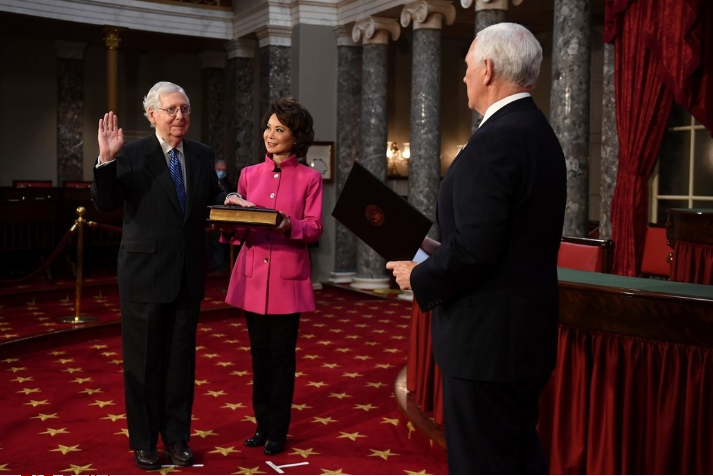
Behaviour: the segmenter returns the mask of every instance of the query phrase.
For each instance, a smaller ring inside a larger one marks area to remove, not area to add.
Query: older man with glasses
[[[118,255],[118,264],[126,412],[129,431],[129,447],[134,450],[134,463],[143,470],[160,469],[161,463],[157,448],[159,434],[164,445],[164,452],[174,466],[191,466],[195,460],[188,444],[194,391],[196,334],[200,304],[204,294],[207,270],[205,228],[207,205],[223,204],[226,194],[219,186],[214,167],[214,153],[208,146],[185,138],[190,128],[190,102],[184,90],[178,85],[168,82],[159,82],[150,89],[143,102],[145,114],[156,133],[126,145],[116,115],[109,111],[98,123],[99,157],[91,190],[94,203],[98,210],[105,211],[123,207],[123,233]]]

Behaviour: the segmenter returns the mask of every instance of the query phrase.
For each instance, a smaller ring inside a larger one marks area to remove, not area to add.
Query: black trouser
[[[539,394],[550,377],[511,383],[477,381],[454,378],[443,374],[444,402],[444,416],[449,474],[548,474],[546,461],[536,428],[539,416]]]
[[[196,333],[201,301],[188,298],[185,279],[176,301],[166,304],[133,302],[121,299],[121,319],[124,377],[124,389],[130,449],[151,449],[156,447],[159,433],[164,444],[170,444],[189,441],[192,407],[194,396]]]
[[[274,315],[262,315],[246,312],[246,317],[251,347],[253,378],[253,408],[257,424],[257,431],[268,435],[269,440],[282,442],[286,439],[291,417],[291,409],[295,382],[296,360],[296,347],[300,314]]]

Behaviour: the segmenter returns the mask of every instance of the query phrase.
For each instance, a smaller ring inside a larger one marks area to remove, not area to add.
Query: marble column
[[[612,230],[611,217],[611,204],[617,177],[619,145],[616,122],[614,60],[614,44],[604,44],[604,50],[602,108],[602,136],[600,197],[599,237],[603,239],[610,239]]]
[[[57,185],[61,186],[64,181],[83,181],[83,110],[84,88],[84,51],[87,44],[83,43],[64,41],[55,41],[55,47],[57,55]]]
[[[360,122],[361,112],[362,82],[362,48],[351,39],[350,32],[343,26],[337,26],[335,30],[338,57],[337,76],[336,179],[336,197],[340,195],[352,166],[354,162],[359,160],[359,148],[361,136]],[[336,283],[351,283],[356,273],[356,265],[357,247],[355,235],[339,222],[335,220],[335,260],[334,269],[331,273],[329,281]]]
[[[400,26],[396,20],[382,17],[369,17],[355,23],[352,32],[352,39],[356,42],[363,41],[361,116],[360,123],[361,133],[360,164],[383,181],[386,177],[387,111],[387,69],[389,36],[396,41],[400,34]],[[357,241],[357,271],[351,286],[360,289],[374,289],[388,287],[390,278],[385,267],[385,260],[359,239]]]
[[[200,52],[202,91],[201,131],[201,140],[214,150],[215,160],[226,160],[226,116],[225,109],[226,56],[224,52],[210,51]],[[231,164],[227,164],[228,170],[232,170]]]
[[[234,40],[227,43],[227,76],[229,85],[226,96],[229,105],[227,125],[230,150],[228,157],[233,165],[228,168],[230,175],[236,182],[242,169],[257,162],[261,159],[256,146],[256,138],[258,134],[257,118],[254,112],[254,103],[256,95],[255,80],[255,72],[256,68],[255,53],[256,46],[254,40]]]
[[[509,3],[512,2],[514,6],[521,4],[524,0],[475,0],[475,10],[476,14],[475,21],[475,38],[480,31],[492,25],[499,23],[506,22],[507,18]],[[472,112],[472,133],[478,128],[483,116],[476,111]],[[462,7],[467,9],[473,4],[473,0],[461,0]]]
[[[260,72],[259,114],[261,118],[272,101],[277,98],[291,96],[291,35],[292,29],[288,27],[276,26],[267,26],[259,29],[256,33],[259,41]],[[259,146],[260,156],[264,155],[265,151],[264,144],[260,141]]]
[[[439,0],[420,0],[404,6],[400,18],[401,26],[405,28],[413,21],[413,36],[411,84],[409,188],[408,201],[435,223],[435,211],[440,179],[440,162],[441,142],[440,138],[441,90],[441,40],[443,23],[450,25],[455,21],[456,9],[451,2]],[[430,236],[437,239],[435,226]]]
[[[588,206],[590,110],[590,51],[591,9],[590,0],[555,0],[554,9],[552,68],[552,83],[550,105],[550,121],[563,147],[567,170],[567,201],[563,234],[582,237],[588,236]]]
[[[118,51],[120,40],[120,33],[126,30],[126,28],[107,26],[102,29],[103,37],[107,51],[106,55],[107,59],[107,110],[116,112],[118,107]]]

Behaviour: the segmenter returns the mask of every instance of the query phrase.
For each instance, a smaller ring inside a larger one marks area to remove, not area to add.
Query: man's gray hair
[[[494,73],[494,78],[522,87],[530,88],[534,87],[538,77],[542,60],[542,49],[540,43],[528,29],[521,25],[513,23],[497,23],[484,29],[477,34],[477,42],[473,52],[475,63],[480,64],[487,58],[493,63]]]
[[[190,105],[190,101],[184,89],[176,84],[165,81],[160,81],[152,87],[144,98],[143,102],[144,114],[148,119],[148,113],[149,109],[156,110],[160,108],[161,106],[160,96],[164,94],[178,92],[182,93],[186,98],[188,105]],[[155,127],[152,122],[151,127]]]

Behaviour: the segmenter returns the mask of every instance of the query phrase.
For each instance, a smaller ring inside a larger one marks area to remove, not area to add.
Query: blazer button
[[[262,261],[264,261],[264,263],[268,263],[268,258],[266,258]]]
[[[280,178],[279,177],[279,174],[277,173],[275,173],[273,177],[276,179]]]
[[[274,198],[275,197],[275,193],[271,193],[270,196],[270,198]]]

